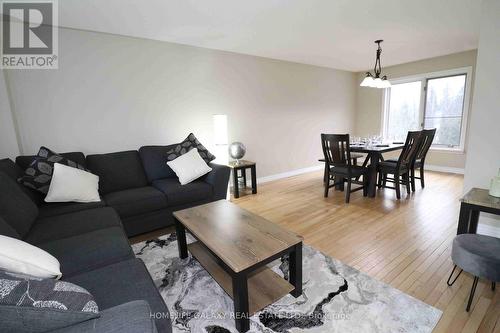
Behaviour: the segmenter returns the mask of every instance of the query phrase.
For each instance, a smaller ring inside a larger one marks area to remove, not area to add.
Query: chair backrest
[[[422,131],[409,131],[402,151],[399,157],[397,167],[403,166],[409,166],[413,162],[416,155],[420,146],[420,140],[422,136]]]
[[[415,160],[424,160],[431,146],[436,132],[436,128],[432,129],[426,129],[422,130],[422,134],[421,139],[420,146],[415,157]]]
[[[333,166],[346,166],[350,169],[351,165],[350,148],[349,141],[350,143],[349,134],[321,134],[321,142],[325,160],[328,165]]]

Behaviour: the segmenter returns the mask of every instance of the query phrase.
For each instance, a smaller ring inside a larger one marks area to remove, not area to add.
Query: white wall
[[[476,63],[477,50],[463,52],[399,65],[387,67],[383,67],[383,73],[392,79],[459,68],[468,67],[473,67],[472,86],[474,85],[474,71]],[[367,136],[381,133],[382,129],[383,99],[383,90],[357,86],[357,105],[356,112],[355,131],[358,136]],[[441,167],[445,169],[462,171],[465,167],[466,152],[460,152],[440,151],[431,149],[425,162],[429,165]],[[364,79],[365,72],[359,73],[357,79],[359,83]],[[471,96],[470,101],[472,101],[474,94],[474,89],[471,89]]]
[[[59,31],[59,70],[40,70],[8,71],[8,78],[12,93],[14,108],[18,120],[23,153],[34,153],[42,144],[61,152],[75,150],[90,153],[134,149],[147,144],[168,144],[181,141],[192,130],[208,147],[212,142],[212,114],[227,114],[230,140],[243,142],[247,147],[247,158],[258,162],[258,177],[318,165],[317,158],[321,156],[320,132],[350,132],[353,128],[355,97],[355,74],[349,72],[156,41],[66,29]]]
[[[472,117],[470,121],[469,139],[464,186],[464,191],[468,191],[471,187],[489,188],[491,178],[497,174],[500,167],[500,0],[483,0],[482,15],[477,62],[475,90]],[[482,214],[480,218],[479,232],[500,237],[500,217],[486,216]]]
[[[15,130],[15,128],[10,105],[10,101],[5,78],[5,72],[2,70],[0,70],[0,159],[6,157],[13,158],[19,154],[19,148]]]

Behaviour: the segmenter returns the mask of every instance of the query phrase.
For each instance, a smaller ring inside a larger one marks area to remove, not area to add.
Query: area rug
[[[338,332],[431,332],[441,316],[441,311],[410,296],[308,246],[303,247],[303,295],[297,298],[288,295],[250,317],[250,332],[274,333],[319,332],[329,333]],[[178,256],[176,234],[171,234],[133,245],[136,256],[142,259],[156,284],[170,311],[174,332],[213,333],[237,333],[234,322],[232,300],[195,259],[190,256],[182,261]],[[288,277],[288,265],[286,257],[268,265],[277,273],[284,277]],[[188,243],[195,240],[188,234]]]

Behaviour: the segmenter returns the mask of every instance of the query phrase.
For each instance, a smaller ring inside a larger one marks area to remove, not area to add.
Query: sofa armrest
[[[209,163],[209,166],[213,169],[205,176],[204,181],[212,185],[214,193],[214,200],[226,199],[230,172],[230,168],[227,166],[213,163]]]
[[[158,333],[148,303],[143,300],[136,300],[107,309],[100,312],[100,317],[56,330],[52,331],[54,333],[81,333],[85,332],[100,333],[134,333],[138,332],[153,333]]]

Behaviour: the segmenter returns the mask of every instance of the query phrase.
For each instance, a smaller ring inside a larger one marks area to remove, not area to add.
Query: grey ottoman
[[[492,290],[495,290],[495,283],[500,281],[500,238],[476,234],[462,234],[455,237],[453,242],[451,258],[455,265],[446,284],[450,286],[454,283],[463,270],[475,276],[471,291],[466,311],[469,311],[474,295],[479,278],[483,278],[492,281]],[[451,283],[450,281],[457,266],[462,269]]]

